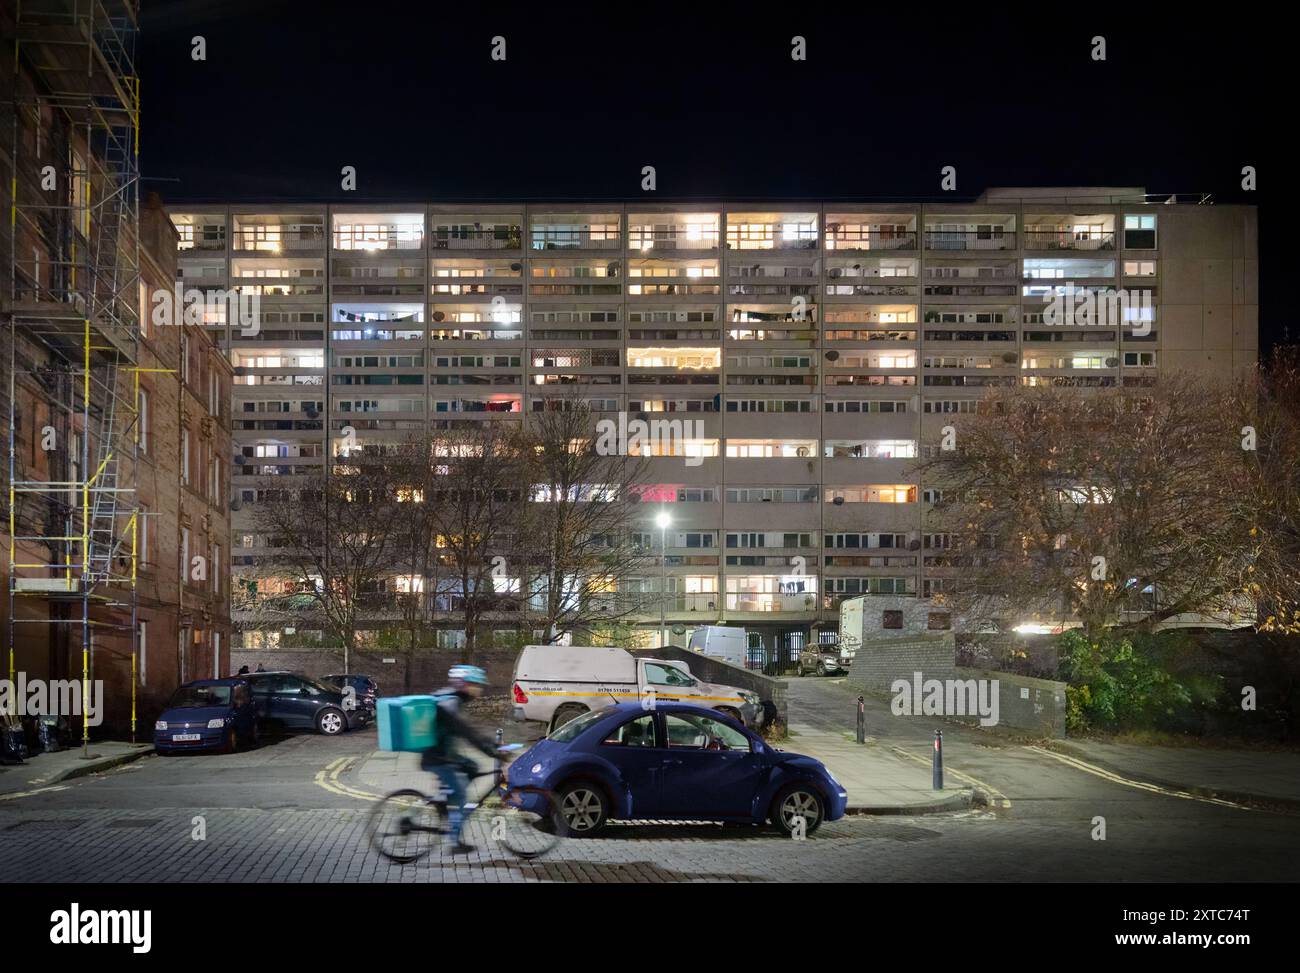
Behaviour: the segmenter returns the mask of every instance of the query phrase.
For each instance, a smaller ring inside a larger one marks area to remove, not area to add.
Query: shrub
[[[1060,638],[1062,676],[1067,682],[1067,731],[1081,732],[1091,729],[1125,729],[1150,728],[1172,720],[1192,703],[1193,693],[1164,667],[1164,659],[1171,648],[1176,652],[1178,647],[1157,635],[1109,631],[1094,641],[1078,629],[1063,633]]]

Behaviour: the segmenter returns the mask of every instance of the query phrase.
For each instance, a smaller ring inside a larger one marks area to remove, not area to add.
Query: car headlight
[[[216,718],[208,721],[207,728],[212,729],[220,729],[225,725],[226,721],[224,718]]]
[[[738,694],[744,701],[750,704],[758,704],[760,701],[760,697],[752,692],[744,691],[740,691]]]
[[[543,768],[543,764],[539,762],[533,765],[530,769],[530,773],[535,774],[540,774]]]
[[[160,720],[155,722],[155,730],[163,731],[167,729],[169,725],[164,721]]]

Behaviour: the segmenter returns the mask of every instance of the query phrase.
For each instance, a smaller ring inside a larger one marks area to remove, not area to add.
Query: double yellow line
[[[1032,745],[1025,748],[1031,751],[1051,758],[1076,769],[1120,785],[1173,797],[1248,811],[1253,810],[1249,806],[1219,798],[1205,796],[1177,789],[1126,778],[1100,767],[1070,756]]]
[[[342,757],[333,761],[317,772],[314,778],[315,784],[334,794],[370,802],[378,802],[384,798],[380,795],[362,790],[342,782],[341,775],[352,768],[356,761],[357,757]]]

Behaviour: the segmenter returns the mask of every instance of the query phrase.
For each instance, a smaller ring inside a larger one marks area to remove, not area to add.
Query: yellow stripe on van
[[[614,697],[620,697],[632,699],[640,699],[644,697],[639,693],[599,692],[594,693],[532,690],[524,689],[524,692],[531,696],[599,697],[607,698]],[[700,700],[732,702],[739,701],[743,702],[740,697],[696,696],[654,692],[652,695],[657,699]]]

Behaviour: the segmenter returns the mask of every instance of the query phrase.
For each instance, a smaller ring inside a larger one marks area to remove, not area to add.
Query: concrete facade
[[[931,451],[951,414],[972,409],[986,387],[1003,383],[1148,384],[1164,369],[1192,369],[1226,376],[1255,365],[1257,344],[1256,211],[1250,207],[1204,205],[1146,197],[1140,188],[992,189],[973,203],[631,203],[192,206],[173,213],[181,235],[179,265],[186,287],[244,287],[262,298],[256,333],[229,320],[211,329],[236,368],[234,492],[245,507],[233,524],[234,570],[250,570],[270,542],[251,526],[258,484],[265,476],[318,476],[350,425],[361,444],[400,439],[424,426],[527,421],[552,396],[577,386],[600,415],[699,421],[685,441],[694,463],[678,455],[650,459],[653,509],[672,513],[666,547],[668,591],[660,596],[654,575],[641,588],[666,601],[669,625],[744,625],[767,652],[793,657],[804,643],[835,632],[839,599],[863,593],[921,599],[941,592],[954,569],[942,566],[942,539],[926,532],[927,492],[910,466]],[[1046,324],[1048,302],[1066,281],[1097,290],[1116,288],[1151,298],[1150,319],[1081,327]],[[274,645],[281,634],[245,617],[248,645]],[[640,621],[646,641],[656,641],[657,609]],[[645,544],[659,545],[652,512],[645,526]]]

